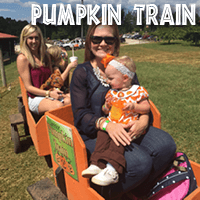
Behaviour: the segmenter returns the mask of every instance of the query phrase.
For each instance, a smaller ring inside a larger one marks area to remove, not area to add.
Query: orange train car
[[[29,132],[31,136],[33,143],[37,152],[39,156],[45,156],[50,155],[50,148],[48,140],[47,131],[45,124],[46,124],[46,120],[44,115],[39,117],[41,118],[39,120],[35,118],[39,116],[34,117],[34,116],[29,109],[28,103],[27,92],[27,91],[21,78],[20,76],[19,79],[22,97],[24,108],[25,106],[25,111],[27,123],[29,128]]]
[[[90,187],[90,183],[88,179],[82,177],[81,172],[88,167],[87,154],[85,145],[74,124],[73,119],[73,114],[70,105],[61,109],[49,111],[45,115],[47,119],[47,129],[49,132],[48,136],[50,141],[52,162],[53,164],[53,169],[55,177],[57,177],[59,175],[55,172],[60,168],[62,168],[64,173],[61,187],[57,179],[55,178],[55,182],[66,194],[68,199],[79,200],[79,199],[92,200],[103,200],[104,198],[92,188]],[[153,126],[161,129],[161,114],[153,103],[154,102],[150,101],[151,109],[154,117]],[[66,136],[67,134],[71,135],[71,139],[62,146],[60,136],[55,134],[53,127],[60,127],[58,126],[65,128],[62,130],[56,130],[61,133],[66,132]],[[192,161],[190,161],[196,178],[198,186],[200,186],[200,165]],[[200,199],[200,188],[197,188],[194,192],[187,197],[186,200],[195,200]],[[71,152],[73,152],[72,158],[67,159],[68,154],[66,155],[62,155],[63,150],[69,151],[63,147],[68,144],[70,143],[72,147]],[[59,156],[59,148],[62,149]],[[58,144],[53,144],[57,141]],[[56,137],[53,140],[52,137]],[[60,143],[61,147],[59,147]]]
[[[91,189],[89,180],[82,177],[81,172],[88,167],[86,148],[84,143],[74,124],[72,110],[70,105],[60,108],[46,112],[38,121],[33,116],[28,107],[28,103],[27,92],[23,83],[22,79],[19,77],[20,84],[22,97],[25,108],[26,117],[29,128],[30,134],[37,152],[39,156],[46,156],[50,154],[53,166],[53,170],[55,177],[55,181],[56,185],[60,187],[69,200],[78,200],[82,199],[89,200],[103,200],[104,198],[92,188]],[[153,126],[161,129],[161,114],[151,100],[150,102],[151,110],[154,117]],[[190,160],[197,181],[197,185],[200,186],[200,165]],[[185,200],[196,200],[200,199],[200,188],[197,188],[194,192],[189,195]],[[66,135],[65,139],[59,136],[56,132],[62,132],[63,130],[54,131],[54,127],[62,127],[70,136],[70,137]],[[59,168],[63,170],[63,177],[61,182],[58,182],[57,176],[58,176],[57,172]],[[70,148],[69,154],[60,144],[64,141],[64,146]],[[57,122],[59,126],[56,126]],[[52,129],[51,124],[53,127]]]

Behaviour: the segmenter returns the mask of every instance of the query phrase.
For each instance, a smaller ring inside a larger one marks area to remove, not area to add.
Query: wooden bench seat
[[[27,190],[34,200],[68,200],[68,198],[63,194],[59,188],[54,185],[52,181],[48,178],[46,178],[44,179],[39,181],[32,185],[28,186]]]

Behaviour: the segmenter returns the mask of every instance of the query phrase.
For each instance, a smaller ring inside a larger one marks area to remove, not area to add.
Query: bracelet
[[[108,124],[108,123],[111,121],[107,120],[103,123],[102,130],[106,131],[106,128]]]
[[[97,119],[95,123],[96,124],[96,128],[99,129],[100,127],[100,122],[103,118],[104,120],[104,117],[101,117]]]
[[[48,89],[46,92],[46,96],[44,97],[49,98],[50,96],[50,91]]]
[[[109,111],[111,109],[108,109],[105,105],[105,104],[102,106],[105,111]]]

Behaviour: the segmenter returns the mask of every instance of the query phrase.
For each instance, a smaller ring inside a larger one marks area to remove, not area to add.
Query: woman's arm
[[[33,86],[31,81],[29,65],[29,62],[26,57],[22,54],[20,54],[17,58],[17,67],[19,74],[22,79],[26,89],[28,92],[38,96],[46,96],[46,91]],[[50,96],[57,99],[60,97],[59,92],[55,90],[50,92]]]
[[[82,65],[78,65],[76,69],[74,70],[72,78],[70,85],[70,92],[72,108],[74,119],[74,123],[76,127],[81,133],[86,135],[89,137],[96,137],[97,130],[95,126],[95,124],[96,120],[101,116],[98,116],[92,111],[89,97],[88,86],[87,82],[88,82],[86,69],[83,68],[85,67],[81,67],[85,64],[80,64]]]

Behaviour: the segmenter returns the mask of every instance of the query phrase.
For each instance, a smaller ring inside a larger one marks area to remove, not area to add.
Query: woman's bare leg
[[[63,104],[65,103],[63,103],[58,100],[53,100],[45,98],[45,99],[42,100],[39,105],[38,110],[40,114],[41,114],[47,111],[54,109],[59,108],[65,105]]]
[[[70,94],[68,93],[63,95],[64,99],[64,105],[68,105],[72,103],[71,102]]]

